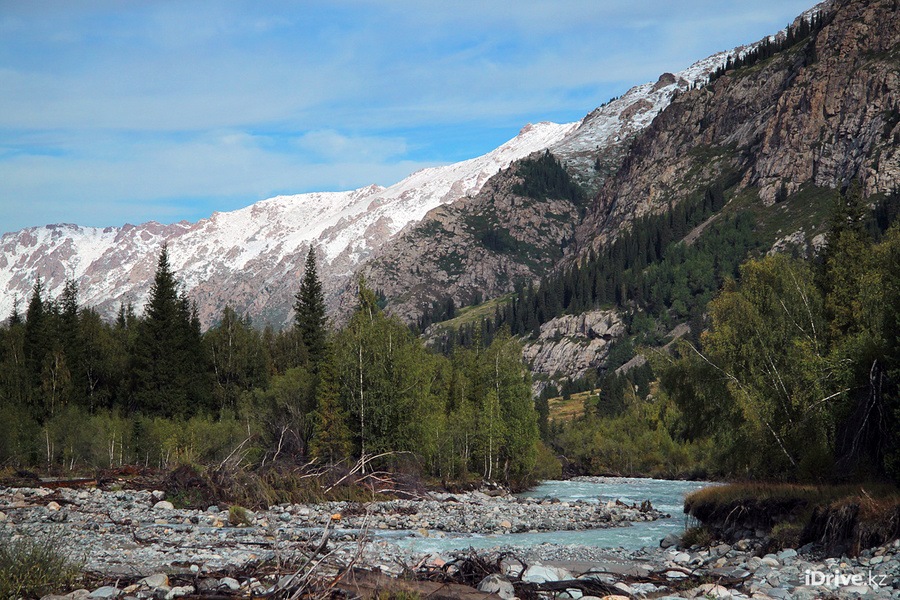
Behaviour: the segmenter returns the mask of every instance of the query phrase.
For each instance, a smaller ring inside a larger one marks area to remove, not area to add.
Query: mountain
[[[835,194],[855,184],[872,203],[900,188],[900,14],[896,0],[846,0],[822,3],[798,17],[790,27],[755,44],[710,59],[691,81],[682,74],[662,76],[657,84],[640,88],[644,98],[622,111],[613,103],[590,114],[572,134],[548,149],[568,177],[592,193],[584,203],[572,202],[559,193],[530,195],[521,191],[533,187],[525,160],[512,165],[467,201],[436,210],[386,245],[363,269],[375,284],[385,289],[393,310],[408,319],[425,314],[424,326],[451,316],[444,306],[463,307],[483,292],[486,299],[512,292],[518,279],[526,286],[545,276],[556,282],[555,298],[517,293],[517,298],[533,298],[539,305],[512,310],[506,323],[528,338],[525,351],[540,388],[545,381],[576,378],[604,366],[613,340],[632,334],[629,327],[586,326],[596,318],[608,324],[643,311],[648,303],[642,294],[656,294],[655,315],[643,317],[644,338],[664,341],[689,331],[684,322],[716,291],[715,283],[751,253],[775,249],[806,253],[821,247]],[[657,289],[627,289],[623,284],[602,296],[614,273],[593,271],[593,262],[622,237],[625,243],[614,260],[622,271],[662,260],[668,245],[702,246],[711,238],[721,245],[730,236],[744,236],[733,256],[711,255],[695,260],[694,267],[711,260],[706,272],[681,273],[673,291],[662,293],[671,282],[659,282]],[[440,337],[441,331],[497,314],[514,303],[508,295],[505,300],[469,310],[428,334]],[[643,107],[647,126],[634,128],[632,135],[601,125]],[[507,244],[486,243],[477,226],[486,220]],[[654,104],[646,95],[682,81],[667,101]],[[642,249],[658,235],[652,257]]]
[[[524,127],[516,137],[486,155],[454,164],[421,170],[389,188],[371,186],[347,192],[315,193],[275,197],[236,211],[217,213],[196,223],[180,222],[166,226],[155,222],[99,229],[67,224],[50,225],[4,234],[0,240],[0,314],[10,315],[15,301],[26,302],[36,278],[41,277],[46,291],[55,298],[61,291],[67,277],[77,280],[82,304],[95,307],[108,316],[113,316],[122,302],[131,302],[139,311],[145,302],[162,243],[168,244],[170,261],[192,299],[197,301],[204,326],[215,322],[225,305],[277,326],[287,323],[309,245],[315,245],[322,262],[320,273],[333,309],[339,292],[360,263],[409,223],[419,221],[429,210],[478,192],[490,177],[517,159],[554,144],[576,128],[577,124],[540,123]]]
[[[709,84],[679,95],[637,139],[619,170],[604,183],[578,233],[576,243],[582,255],[620,233],[627,224],[642,215],[661,212],[710,185],[733,186],[734,195],[743,192],[767,206],[807,188],[842,189],[855,180],[860,183],[866,196],[889,192],[900,185],[900,138],[897,127],[900,116],[900,12],[896,1],[846,0],[822,4],[798,18],[793,25],[793,40],[782,31],[765,52],[726,71]]]
[[[566,171],[556,175],[569,178],[585,193],[583,198],[563,197],[558,189],[529,194],[522,191],[523,179],[541,175],[528,173],[521,160],[495,176],[476,194],[433,210],[376,251],[374,257],[360,269],[366,277],[390,299],[390,311],[408,321],[420,320],[434,303],[441,304],[452,298],[456,306],[465,306],[483,297],[488,298],[511,292],[517,283],[535,281],[558,265],[568,246],[574,242],[576,229],[584,216],[589,195],[601,189],[608,177],[615,176],[636,136],[650,125],[677,95],[705,82],[711,73],[724,64],[729,53],[722,52],[701,60],[679,73],[664,73],[656,82],[639,85],[588,114],[569,134],[546,148]],[[740,46],[730,53],[743,53],[749,48]]]

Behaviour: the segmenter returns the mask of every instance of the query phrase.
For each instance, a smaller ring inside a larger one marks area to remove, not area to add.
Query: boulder
[[[515,597],[515,591],[513,585],[507,580],[501,576],[496,574],[486,576],[478,585],[477,589],[483,592],[496,594],[505,600],[509,600]]]

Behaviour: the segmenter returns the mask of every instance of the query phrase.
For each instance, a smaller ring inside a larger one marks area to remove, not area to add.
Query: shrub
[[[9,536],[0,537],[0,598],[38,598],[53,592],[59,592],[71,586],[80,574],[82,563],[74,560],[65,549],[66,545],[56,533],[34,538],[16,538]]]
[[[235,526],[249,526],[251,523],[251,518],[248,510],[238,505],[231,505],[229,508],[229,523]]]
[[[702,526],[687,528],[682,535],[682,544],[687,548],[694,546],[708,547],[714,540],[713,536],[707,528]]]

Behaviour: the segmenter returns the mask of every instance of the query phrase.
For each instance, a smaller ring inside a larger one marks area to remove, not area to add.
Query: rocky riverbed
[[[320,574],[331,574],[350,564],[394,575],[416,571],[452,577],[466,554],[417,555],[395,544],[400,536],[441,536],[446,532],[497,533],[604,528],[660,517],[656,510],[607,503],[594,504],[505,496],[493,497],[482,493],[436,494],[429,500],[398,500],[362,504],[336,502],[311,505],[284,505],[250,514],[215,506],[203,511],[174,509],[161,492],[84,489],[0,488],[0,536],[51,537],[74,558],[84,559],[84,569],[105,577],[68,597],[169,599],[200,594],[237,595],[269,592],[285,582],[284,571],[262,569],[262,565],[290,565],[305,557],[316,557]],[[859,557],[824,558],[812,552],[800,554],[791,549],[767,555],[755,540],[743,540],[731,545],[683,549],[673,546],[632,551],[552,544],[497,548],[480,552],[486,562],[500,565],[499,571],[469,583],[483,591],[507,598],[537,591],[566,599],[623,598],[772,598],[781,599],[848,598],[900,598],[900,540],[862,552]],[[330,535],[328,543],[316,554],[326,525]]]
[[[634,521],[654,520],[664,515],[648,506],[641,508],[612,503],[563,502],[546,499],[520,499],[509,495],[491,496],[477,491],[460,494],[432,494],[430,499],[359,503],[337,502],[303,505],[296,504],[275,506],[266,511],[230,510],[225,506],[212,506],[205,510],[175,509],[162,491],[104,491],[97,489],[0,488],[0,534],[29,536],[52,535],[61,538],[73,555],[84,559],[86,569],[100,573],[136,575],[187,565],[208,570],[234,569],[251,562],[289,557],[321,536],[324,526],[330,527],[336,560],[356,554],[361,541],[365,541],[366,563],[388,569],[411,558],[388,542],[400,536],[440,536],[447,532],[487,534],[588,529],[630,525]]]

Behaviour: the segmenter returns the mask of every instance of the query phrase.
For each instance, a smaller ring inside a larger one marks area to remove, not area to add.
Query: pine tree
[[[299,332],[306,347],[314,372],[324,357],[326,349],[326,328],[327,322],[323,289],[317,274],[315,250],[311,247],[307,255],[304,273],[299,290],[295,297],[295,327]]]
[[[184,296],[179,296],[176,275],[169,263],[167,245],[161,251],[153,284],[143,318],[139,322],[133,357],[134,409],[163,416],[186,416],[200,412],[207,408],[211,399],[210,383],[206,366],[205,354],[199,340],[199,323]]]

